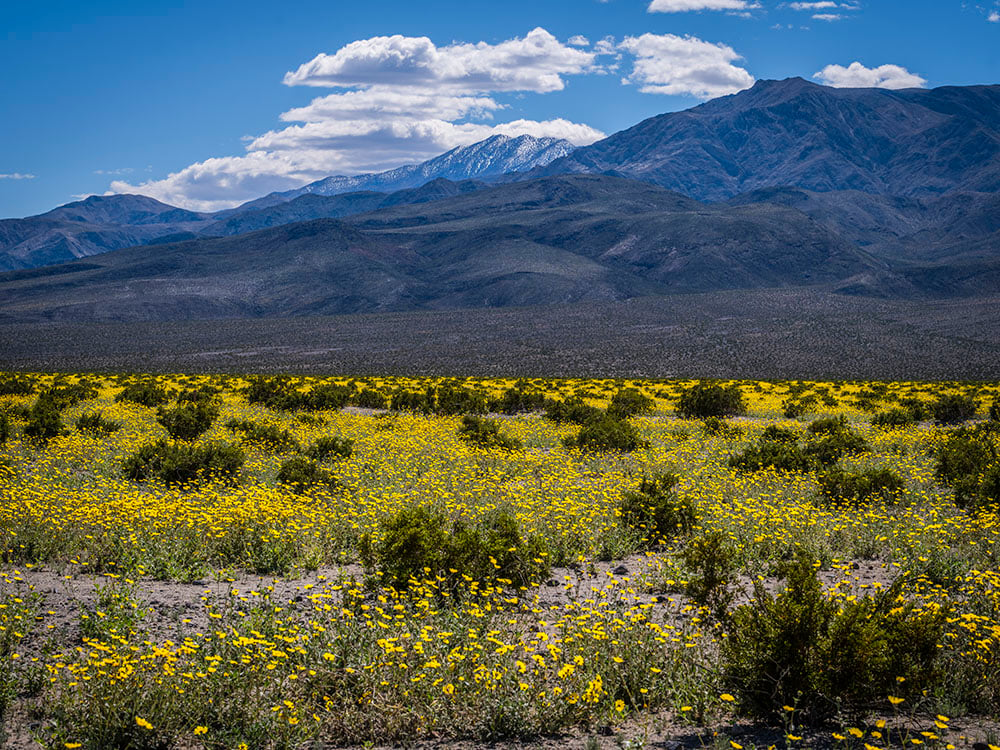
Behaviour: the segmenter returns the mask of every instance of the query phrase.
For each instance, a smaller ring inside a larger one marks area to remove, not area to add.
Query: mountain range
[[[903,300],[991,296],[1000,288],[1000,86],[947,87],[929,90],[832,89],[797,79],[758,82],[752,89],[681,112],[659,115],[589,146],[574,149],[564,142],[499,136],[411,167],[352,178],[335,177],[217,214],[195,214],[139,196],[96,196],[29,219],[0,222],[0,287],[0,316],[12,320],[165,320],[236,317],[269,317],[590,302],[719,290],[807,288],[844,295]]]

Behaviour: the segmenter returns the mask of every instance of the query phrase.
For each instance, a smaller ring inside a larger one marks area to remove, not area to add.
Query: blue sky
[[[503,3],[411,1],[181,2],[4,0],[0,7],[3,116],[0,120],[0,217],[37,214],[79,196],[113,190],[139,192],[194,209],[216,209],[330,174],[378,170],[422,159],[495,133],[561,136],[583,144],[661,112],[677,110],[751,85],[754,79],[799,76],[835,85],[930,86],[1000,83],[1000,2],[996,0],[819,0],[815,3],[755,0],[507,0]]]

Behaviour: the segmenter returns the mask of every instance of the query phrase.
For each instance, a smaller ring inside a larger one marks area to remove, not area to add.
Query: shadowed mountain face
[[[677,291],[829,285],[860,275],[886,273],[884,266],[796,210],[774,205],[708,206],[651,185],[608,177],[581,175],[510,184],[432,202],[391,207],[343,220],[319,219],[234,236],[120,250],[64,266],[0,276],[0,298],[5,319],[171,320],[205,318],[290,316],[417,309],[448,309],[604,301]]]
[[[526,178],[565,173],[606,173],[647,181],[698,199],[716,201],[765,187],[793,186],[815,191],[853,190],[895,196],[933,196],[951,191],[992,192],[1000,191],[1000,86],[945,87],[931,90],[833,89],[795,78],[782,81],[760,81],[748,91],[716,99],[689,110],[656,116],[527,173]]]

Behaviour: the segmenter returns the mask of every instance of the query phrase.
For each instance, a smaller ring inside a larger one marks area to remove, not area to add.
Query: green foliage
[[[612,398],[607,409],[607,415],[617,419],[627,419],[631,417],[652,413],[654,406],[654,400],[633,387],[617,391]]]
[[[219,407],[211,401],[203,400],[196,400],[182,403],[173,408],[159,407],[157,411],[157,419],[172,438],[182,440],[194,440],[207,431],[219,415]]]
[[[988,412],[988,418],[993,422],[1000,421],[1000,399],[995,399],[991,405]]]
[[[222,443],[212,443],[201,445],[174,443],[162,439],[156,442],[144,445],[123,461],[123,473],[126,478],[139,481],[156,477],[168,484],[184,483],[215,476],[231,476],[238,473],[246,458],[238,446]]]
[[[877,499],[885,503],[898,502],[899,495],[905,488],[905,482],[897,473],[886,467],[879,467],[857,472],[849,472],[835,467],[821,475],[819,479],[822,494],[827,498],[834,501],[848,501],[853,502]]]
[[[708,417],[702,420],[702,431],[707,435],[711,435],[730,439],[735,438],[742,434],[742,430],[738,427],[729,423],[724,419],[717,417]]]
[[[944,394],[930,405],[930,411],[935,421],[940,424],[955,424],[975,418],[978,408],[975,398],[971,395],[959,394]]]
[[[691,539],[682,552],[681,557],[685,566],[691,573],[684,592],[698,604],[708,608],[717,619],[725,620],[735,595],[731,588],[736,579],[736,565],[735,554],[729,541],[724,532],[714,531]]]
[[[465,575],[483,584],[495,582],[511,586],[525,586],[546,577],[549,571],[543,544],[537,536],[522,537],[514,515],[504,510],[493,510],[473,525],[460,520],[452,524],[444,515],[425,506],[407,506],[380,523],[380,535],[376,541],[369,534],[363,538],[361,547],[366,566],[381,571],[383,583],[399,589],[406,588],[411,580],[442,579],[453,591]]]
[[[783,403],[783,414],[785,418],[792,419],[797,419],[802,416],[807,412],[807,408],[805,402],[794,400],[789,400]]]
[[[82,415],[76,420],[75,425],[79,431],[105,435],[116,432],[123,426],[119,423],[111,420],[104,419],[101,412],[91,412]]]
[[[763,439],[757,443],[746,447],[742,452],[732,455],[729,460],[729,465],[740,470],[750,472],[757,471],[769,467],[784,471],[807,471],[811,466],[811,462],[797,442],[790,442],[785,440]]]
[[[352,399],[352,403],[358,407],[372,409],[384,409],[388,407],[389,401],[386,395],[377,390],[368,388],[360,390]]]
[[[115,398],[116,402],[128,401],[150,407],[161,405],[170,400],[170,394],[161,386],[151,381],[140,381],[126,386]]]
[[[80,605],[80,631],[83,638],[103,641],[107,641],[115,636],[128,638],[136,632],[146,616],[146,611],[137,598],[137,586],[132,583],[112,580],[103,585],[99,584],[95,585],[94,602]]]
[[[727,638],[722,641],[723,678],[726,686],[738,697],[740,713],[754,719],[779,721],[788,714],[783,706],[796,706],[798,717],[817,724],[841,712],[856,714],[875,706],[884,705],[888,694],[906,698],[925,690],[933,690],[943,679],[938,648],[948,615],[946,607],[918,611],[912,602],[899,601],[900,583],[877,594],[839,604],[823,594],[813,563],[802,555],[785,570],[788,588],[774,597],[758,582],[753,602],[731,611]]]
[[[282,411],[315,411],[340,409],[348,404],[354,394],[354,389],[349,386],[327,383],[317,385],[307,392],[300,391],[287,377],[258,377],[251,380],[243,395],[249,402],[260,404],[272,409]]]
[[[639,439],[636,428],[628,421],[616,419],[605,414],[600,418],[586,423],[582,426],[577,435],[565,438],[563,442],[566,447],[576,447],[582,450],[628,452],[638,449],[646,444]]]
[[[0,379],[0,396],[5,395],[30,395],[36,391],[36,385],[32,380],[26,377],[16,376],[6,376]]]
[[[321,461],[331,456],[341,459],[349,458],[353,453],[354,440],[337,436],[322,436],[304,451],[305,455],[314,460]]]
[[[643,479],[637,489],[626,492],[619,505],[620,521],[623,526],[640,532],[646,545],[652,547],[681,533],[688,533],[696,521],[695,508],[690,499],[680,497],[675,490],[679,480],[675,475],[667,473],[654,475]]]
[[[511,415],[537,411],[545,407],[546,399],[543,392],[531,389],[527,381],[521,380],[508,389],[498,398],[491,399],[489,403],[489,411]]]
[[[868,444],[861,436],[851,431],[846,420],[834,418],[822,418],[814,421],[808,426],[804,440],[800,440],[799,432],[772,424],[763,431],[759,440],[742,451],[730,457],[729,465],[744,471],[756,471],[769,467],[785,471],[805,471],[835,464],[845,454],[862,452],[868,450]]]
[[[521,450],[523,446],[520,441],[515,438],[503,435],[500,431],[499,421],[466,414],[458,430],[459,437],[465,441],[486,448],[497,447],[509,450]]]
[[[37,441],[46,441],[63,433],[65,429],[61,417],[61,411],[56,401],[48,398],[44,392],[38,398],[27,414],[27,422],[24,429],[24,436]]]
[[[839,431],[820,433],[821,437],[808,440],[803,450],[804,454],[815,464],[821,466],[830,466],[836,463],[843,455],[862,453],[870,450],[867,441],[861,436],[845,428]]]
[[[1000,426],[995,422],[988,422],[971,428],[962,428],[952,431],[937,452],[936,477],[954,489],[955,502],[959,507],[976,509],[985,506],[1000,507]]]
[[[39,398],[49,401],[59,410],[63,410],[83,401],[97,397],[97,392],[94,387],[86,383],[74,383],[72,384],[54,385],[40,393]]]
[[[331,488],[339,487],[339,483],[334,474],[328,470],[321,467],[315,462],[301,456],[295,456],[283,461],[276,476],[278,482],[292,487],[296,492],[301,493],[316,485],[325,485]]]
[[[6,443],[10,435],[11,430],[9,418],[6,413],[0,413],[0,446]]]
[[[229,419],[224,426],[232,432],[241,432],[243,436],[243,442],[263,447],[274,452],[298,452],[301,446],[290,431],[272,423],[260,423],[249,420]]]
[[[876,414],[872,419],[872,425],[885,428],[898,427],[904,427],[915,423],[916,420],[911,410],[901,407],[896,407]]]
[[[213,401],[221,393],[221,389],[208,385],[203,385],[196,388],[185,389],[177,395],[176,401],[179,403],[186,403],[206,401]]]
[[[550,399],[545,402],[545,417],[557,423],[571,423],[583,425],[601,418],[604,413],[599,409],[587,404],[579,396],[573,396],[564,400]]]
[[[727,386],[716,384],[699,383],[682,390],[675,407],[678,416],[685,418],[703,418],[713,416],[719,417],[746,414],[746,405],[739,387],[735,385]]]
[[[480,390],[445,384],[435,390],[430,398],[433,403],[432,411],[437,414],[446,415],[469,414],[484,414],[487,409],[487,399],[485,394]]]

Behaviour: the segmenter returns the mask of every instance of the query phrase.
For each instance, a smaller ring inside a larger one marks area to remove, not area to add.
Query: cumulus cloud
[[[460,43],[438,48],[428,37],[377,37],[350,43],[332,55],[320,54],[284,77],[285,84],[324,87],[352,87],[382,85],[439,91],[473,93],[488,91],[529,91],[543,93],[564,89],[563,75],[586,72],[593,64],[594,55],[562,43],[545,29],[535,28],[523,38],[510,40],[494,45],[482,42],[476,44]]]
[[[923,87],[928,81],[899,65],[887,64],[872,68],[867,68],[859,62],[853,62],[849,66],[829,65],[812,76],[825,85],[841,88],[866,88],[871,87],[889,89],[899,89]]]
[[[992,11],[988,17],[988,21],[994,23],[1000,23],[1000,12]]]
[[[290,189],[330,175],[378,171],[425,160],[453,148],[473,143],[497,134],[564,138],[580,146],[602,138],[605,134],[589,126],[560,119],[540,121],[521,119],[493,124],[489,121],[508,107],[495,99],[495,95],[522,92],[547,93],[565,88],[565,76],[600,71],[594,60],[603,50],[585,51],[576,47],[590,42],[579,36],[564,44],[544,29],[538,27],[524,36],[495,44],[461,42],[438,48],[428,37],[377,37],[353,42],[330,54],[320,54],[284,76],[285,85],[341,89],[279,115],[288,126],[246,138],[246,155],[214,158],[193,164],[166,177],[136,185],[121,180],[111,183],[111,192],[138,192],[175,205],[206,211],[230,207],[272,191]]]
[[[0,173],[0,179],[19,180],[31,179],[35,179],[37,175],[25,173],[16,173]]]
[[[586,36],[580,35],[576,35],[571,37],[567,41],[567,43],[572,46],[581,47],[589,46],[590,42]]]
[[[705,10],[720,10],[741,11],[761,7],[758,3],[747,0],[651,0],[647,12],[660,12],[669,13]]]
[[[640,90],[646,93],[674,95],[690,95],[704,99],[730,94],[753,86],[754,79],[747,70],[732,64],[742,57],[726,44],[715,44],[690,36],[682,37],[670,34],[660,35],[647,33],[637,37],[627,37],[619,46],[636,57],[632,73],[624,81],[641,86]]]

